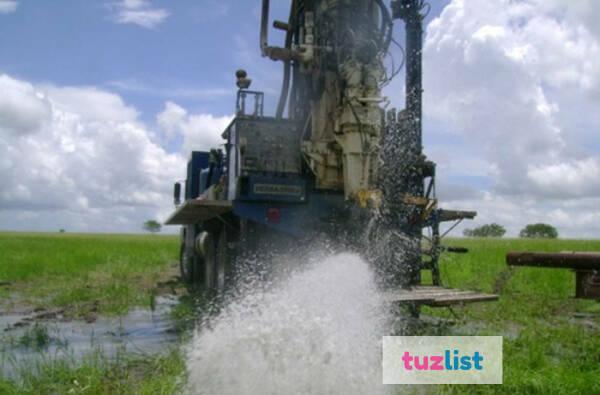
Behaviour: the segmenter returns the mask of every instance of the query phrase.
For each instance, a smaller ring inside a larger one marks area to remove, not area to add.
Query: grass
[[[441,264],[442,277],[446,285],[497,293],[501,296],[498,302],[475,304],[454,310],[461,321],[454,334],[504,335],[504,384],[500,386],[446,386],[437,388],[437,393],[448,394],[468,393],[480,394],[600,394],[600,304],[596,301],[574,299],[575,287],[574,272],[562,269],[534,268],[509,268],[505,263],[505,253],[512,250],[557,252],[565,250],[584,251],[600,251],[600,241],[563,240],[481,239],[450,240],[447,244],[464,246],[470,249],[469,254],[446,254]],[[438,316],[453,317],[447,310],[429,309],[426,313]]]
[[[0,233],[0,273],[2,310],[19,309],[61,310],[64,314],[73,318],[85,318],[90,314],[124,315],[132,306],[153,307],[157,293],[157,283],[170,278],[175,274],[173,265],[178,259],[178,236],[141,235],[47,234],[19,233]],[[0,378],[0,394],[171,394],[181,392],[185,381],[184,359],[176,344],[169,352],[159,355],[134,355],[123,352],[109,357],[100,350],[78,358],[54,358],[43,351],[52,339],[44,323],[35,322],[13,341],[22,348],[36,350],[42,358],[17,363],[15,368],[18,379]]]
[[[50,342],[51,338],[48,330],[46,326],[40,323],[35,322],[33,326],[27,329],[19,339],[19,345],[26,347],[32,347],[40,350],[47,346]]]
[[[19,233],[0,233],[0,281],[11,283],[8,287],[4,285],[0,298],[6,305],[11,303],[32,305],[37,308],[50,309],[56,308],[67,309],[67,313],[76,317],[86,316],[91,313],[122,314],[133,306],[152,306],[156,283],[168,275],[178,257],[178,238],[174,236],[145,235],[41,234]]]
[[[423,309],[426,314],[458,321],[456,326],[445,329],[446,333],[472,335],[504,335],[504,384],[500,386],[438,386],[417,389],[418,393],[464,394],[600,394],[600,302],[574,299],[575,282],[573,272],[560,269],[522,268],[510,269],[505,263],[505,254],[510,250],[537,251],[555,251],[570,250],[585,251],[600,250],[600,241],[558,240],[474,239],[450,239],[446,244],[470,248],[470,254],[444,254],[441,263],[442,279],[447,286],[499,293],[499,302],[475,304],[455,309]],[[39,234],[0,233],[0,281],[12,282],[1,295],[6,305],[17,297],[18,303],[29,303],[47,308],[68,308],[83,316],[93,308],[99,313],[114,314],[123,312],[134,305],[152,306],[156,283],[171,269],[170,262],[177,260],[178,238],[171,236],[154,236]],[[181,392],[185,377],[184,358],[177,349],[161,356],[140,356],[122,355],[115,359],[95,352],[82,360],[51,360],[23,368],[21,383],[0,378],[0,393],[37,394],[71,393],[160,394]],[[49,338],[44,328],[35,326],[18,341],[33,347],[43,347]],[[190,305],[183,303],[173,310],[172,316],[186,328],[196,314]]]
[[[72,358],[49,359],[35,363],[30,362],[20,367],[20,382],[0,378],[0,394],[29,394],[33,395],[44,394],[173,394],[182,392],[185,381],[185,372],[184,359],[179,349],[173,349],[164,354],[149,356],[134,356],[124,353],[110,359],[100,351],[92,353],[79,360]]]

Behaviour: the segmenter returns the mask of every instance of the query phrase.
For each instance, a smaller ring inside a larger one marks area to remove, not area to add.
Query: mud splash
[[[320,261],[316,260],[273,285],[256,284],[254,288],[227,304],[216,317],[204,323],[195,335],[188,352],[189,392],[203,394],[368,394],[382,393],[381,376],[380,343],[386,321],[383,307],[371,272],[367,264],[354,254],[339,254]]]

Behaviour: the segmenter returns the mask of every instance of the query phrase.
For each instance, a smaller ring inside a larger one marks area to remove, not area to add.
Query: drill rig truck
[[[224,149],[192,152],[188,163],[183,202],[180,197],[182,184],[176,183],[174,188],[176,209],[165,223],[182,226],[180,259],[181,275],[187,283],[199,283],[207,288],[223,290],[234,280],[236,260],[250,249],[271,248],[272,244],[260,242],[279,237],[302,241],[322,236],[356,248],[372,263],[382,286],[391,291],[393,301],[419,304],[442,305],[495,299],[496,296],[441,287],[438,259],[442,251],[465,252],[459,248],[446,248],[441,245],[440,222],[475,218],[476,212],[439,209],[435,193],[435,164],[424,157],[422,143],[422,23],[429,6],[422,0],[393,0],[389,6],[382,0],[291,0],[288,21],[274,21],[272,27],[286,32],[283,46],[274,46],[269,41],[270,1],[263,0],[260,33],[260,49],[264,57],[283,64],[283,81],[275,116],[264,115],[264,93],[250,89],[251,80],[243,69],[236,72],[238,91],[234,118],[223,133]],[[394,48],[405,58],[405,109],[396,112],[382,94],[382,89],[400,69],[387,70],[385,61]],[[406,42],[403,50],[393,37],[394,20],[404,21]],[[432,285],[421,285],[421,270],[432,270]],[[430,238],[422,235],[425,228],[429,229]]]

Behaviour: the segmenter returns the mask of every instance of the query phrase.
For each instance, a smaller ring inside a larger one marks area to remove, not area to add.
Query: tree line
[[[528,224],[520,231],[519,236],[522,238],[548,238],[553,239],[558,238],[558,231],[554,226],[542,223]],[[489,224],[485,224],[471,229],[465,229],[462,234],[467,237],[494,237],[499,238],[505,236],[506,230],[503,226],[496,223]],[[157,233],[161,231],[162,226],[157,220],[146,220],[143,225],[143,229],[151,233]]]
[[[546,238],[553,239],[558,238],[558,231],[554,226],[543,223],[527,224],[519,233],[519,237],[524,238]],[[490,223],[492,224],[487,224],[471,229],[465,229],[462,234],[467,237],[503,237],[507,230],[503,226],[496,223]]]

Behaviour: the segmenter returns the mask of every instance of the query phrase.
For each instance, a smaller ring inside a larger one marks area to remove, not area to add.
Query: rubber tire
[[[231,258],[228,243],[228,238],[227,231],[224,226],[219,233],[216,244],[216,260],[215,283],[215,287],[219,292],[225,291],[230,281],[230,274],[231,270],[230,263]]]
[[[212,233],[208,233],[206,243],[206,249],[204,259],[204,286],[208,289],[214,289],[216,286],[216,245],[214,237]]]
[[[185,243],[182,243],[180,249],[180,274],[182,279],[184,283],[189,284],[193,284],[196,279],[196,266],[194,260],[194,256],[191,257],[187,256],[186,252]]]

